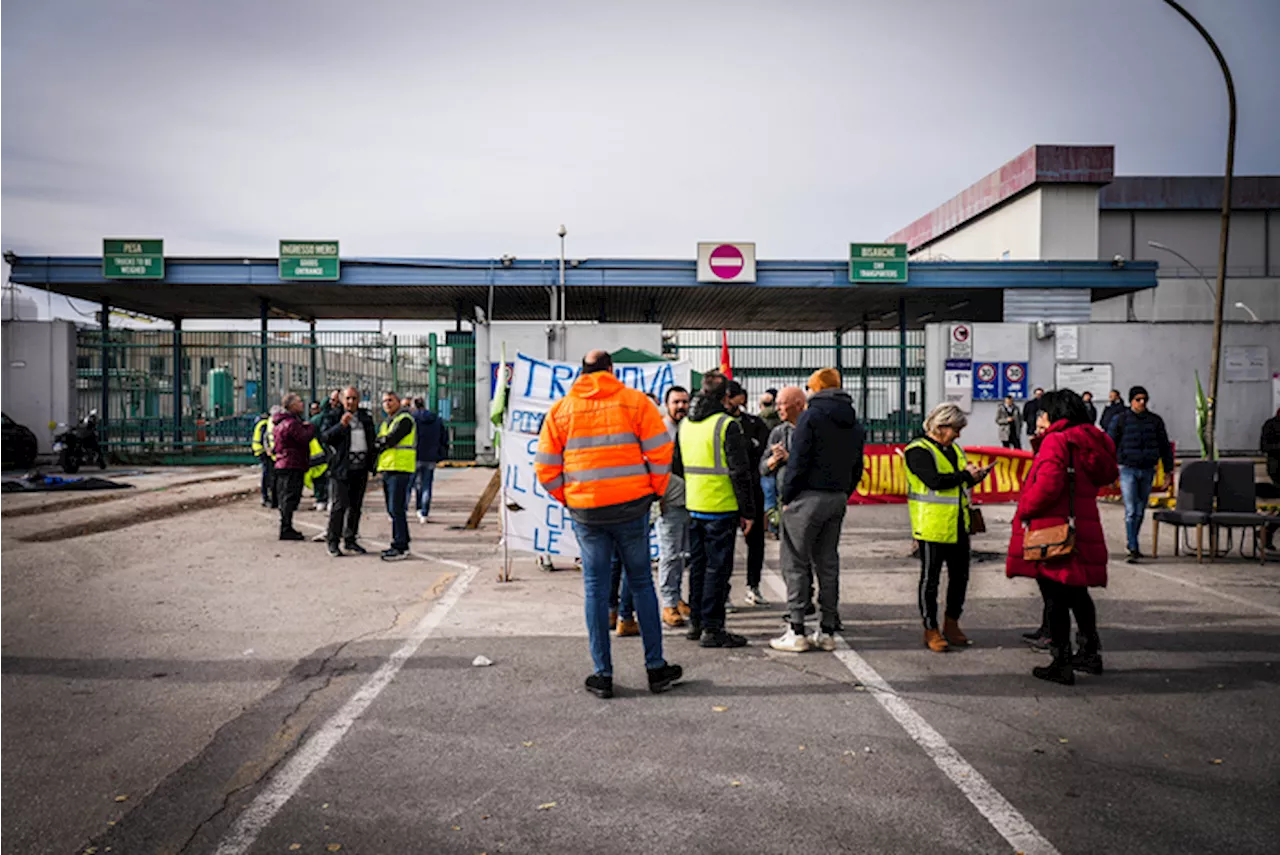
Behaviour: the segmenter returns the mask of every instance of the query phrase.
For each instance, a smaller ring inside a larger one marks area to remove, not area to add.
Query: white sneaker
[[[748,587],[744,599],[748,605],[765,607],[770,604],[762,595],[758,586],[754,587]]]
[[[418,522],[421,524],[425,524],[427,520],[427,515],[419,511],[417,515]]]
[[[831,652],[837,650],[837,643],[834,634],[818,629],[807,639],[810,645],[824,651]]]
[[[319,512],[325,510],[325,503],[320,502],[316,502],[313,507],[313,511]]]
[[[770,641],[770,645],[773,649],[785,652],[801,653],[810,650],[810,639],[802,634],[797,634],[792,628],[788,628],[785,634],[780,637]]]

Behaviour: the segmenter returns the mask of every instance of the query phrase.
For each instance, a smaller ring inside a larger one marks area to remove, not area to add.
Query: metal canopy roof
[[[707,329],[826,330],[856,326],[866,321],[874,328],[897,328],[898,299],[906,298],[908,327],[942,320],[1000,321],[1003,288],[1090,289],[1094,301],[1156,286],[1156,262],[1128,262],[1119,267],[1107,262],[911,262],[909,284],[877,286],[848,284],[848,260],[758,261],[756,284],[697,283],[694,260],[589,259],[569,262],[566,268],[566,319],[618,322],[659,322],[668,328]],[[493,294],[492,320],[538,320],[549,318],[550,287],[558,282],[558,260],[342,259],[340,281],[328,283],[281,282],[275,258],[166,258],[163,281],[124,281],[103,279],[101,257],[9,257],[12,282],[163,318],[258,318],[262,299],[268,300],[272,312],[304,319],[368,319],[449,320],[472,317],[476,306],[486,309]]]

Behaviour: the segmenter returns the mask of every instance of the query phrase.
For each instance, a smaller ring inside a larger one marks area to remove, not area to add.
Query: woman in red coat
[[[1113,440],[1091,423],[1081,397],[1070,390],[1055,390],[1043,395],[1037,421],[1036,456],[1023,486],[1014,520],[1006,567],[1008,577],[1027,576],[1038,580],[1049,622],[1053,660],[1050,665],[1033,669],[1034,677],[1070,685],[1074,683],[1074,669],[1100,675],[1102,666],[1095,608],[1087,588],[1106,586],[1108,554],[1097,503],[1098,491],[1119,477]],[[1024,529],[1036,530],[1065,524],[1074,518],[1076,545],[1068,555],[1045,561],[1027,561],[1023,556]],[[1070,621],[1074,612],[1082,645],[1073,658],[1071,650]],[[1074,482],[1074,497],[1068,486]]]

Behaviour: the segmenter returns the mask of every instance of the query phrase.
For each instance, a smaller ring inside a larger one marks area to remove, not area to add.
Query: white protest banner
[[[509,398],[507,427],[502,433],[500,448],[508,544],[510,548],[570,559],[580,555],[568,510],[544,491],[537,481],[534,466],[537,442],[543,419],[553,403],[566,395],[581,371],[580,365],[516,354]],[[627,386],[638,389],[662,401],[668,388],[676,384],[688,388],[692,370],[689,362],[617,363],[613,373]],[[658,555],[656,534],[650,529],[650,554],[654,559]]]
[[[542,359],[519,353],[515,357],[513,378],[510,389],[507,426],[510,431],[537,435],[540,431],[543,417],[553,403],[566,395],[582,371],[579,364]],[[667,390],[674,385],[689,387],[692,374],[691,363],[660,361],[648,363],[622,363],[614,365],[614,374],[623,384],[654,396],[661,403]]]

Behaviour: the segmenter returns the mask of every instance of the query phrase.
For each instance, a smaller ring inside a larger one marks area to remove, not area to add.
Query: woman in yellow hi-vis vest
[[[907,470],[908,500],[913,536],[920,544],[921,574],[918,589],[918,603],[925,630],[923,643],[933,652],[946,652],[950,645],[965,646],[970,643],[958,625],[967,591],[970,565],[970,527],[969,490],[991,471],[968,463],[963,450],[956,442],[967,423],[966,415],[954,404],[944,403],[934,408],[924,422],[925,436],[909,444],[904,454]],[[948,567],[948,584],[943,628],[938,630],[937,600],[943,563]]]
[[[407,559],[410,540],[407,515],[409,493],[416,467],[416,424],[411,413],[401,407],[401,398],[393,391],[383,392],[382,406],[387,417],[379,427],[376,441],[377,469],[381,474],[387,510],[392,522],[392,541],[390,547],[380,555],[385,562]]]

